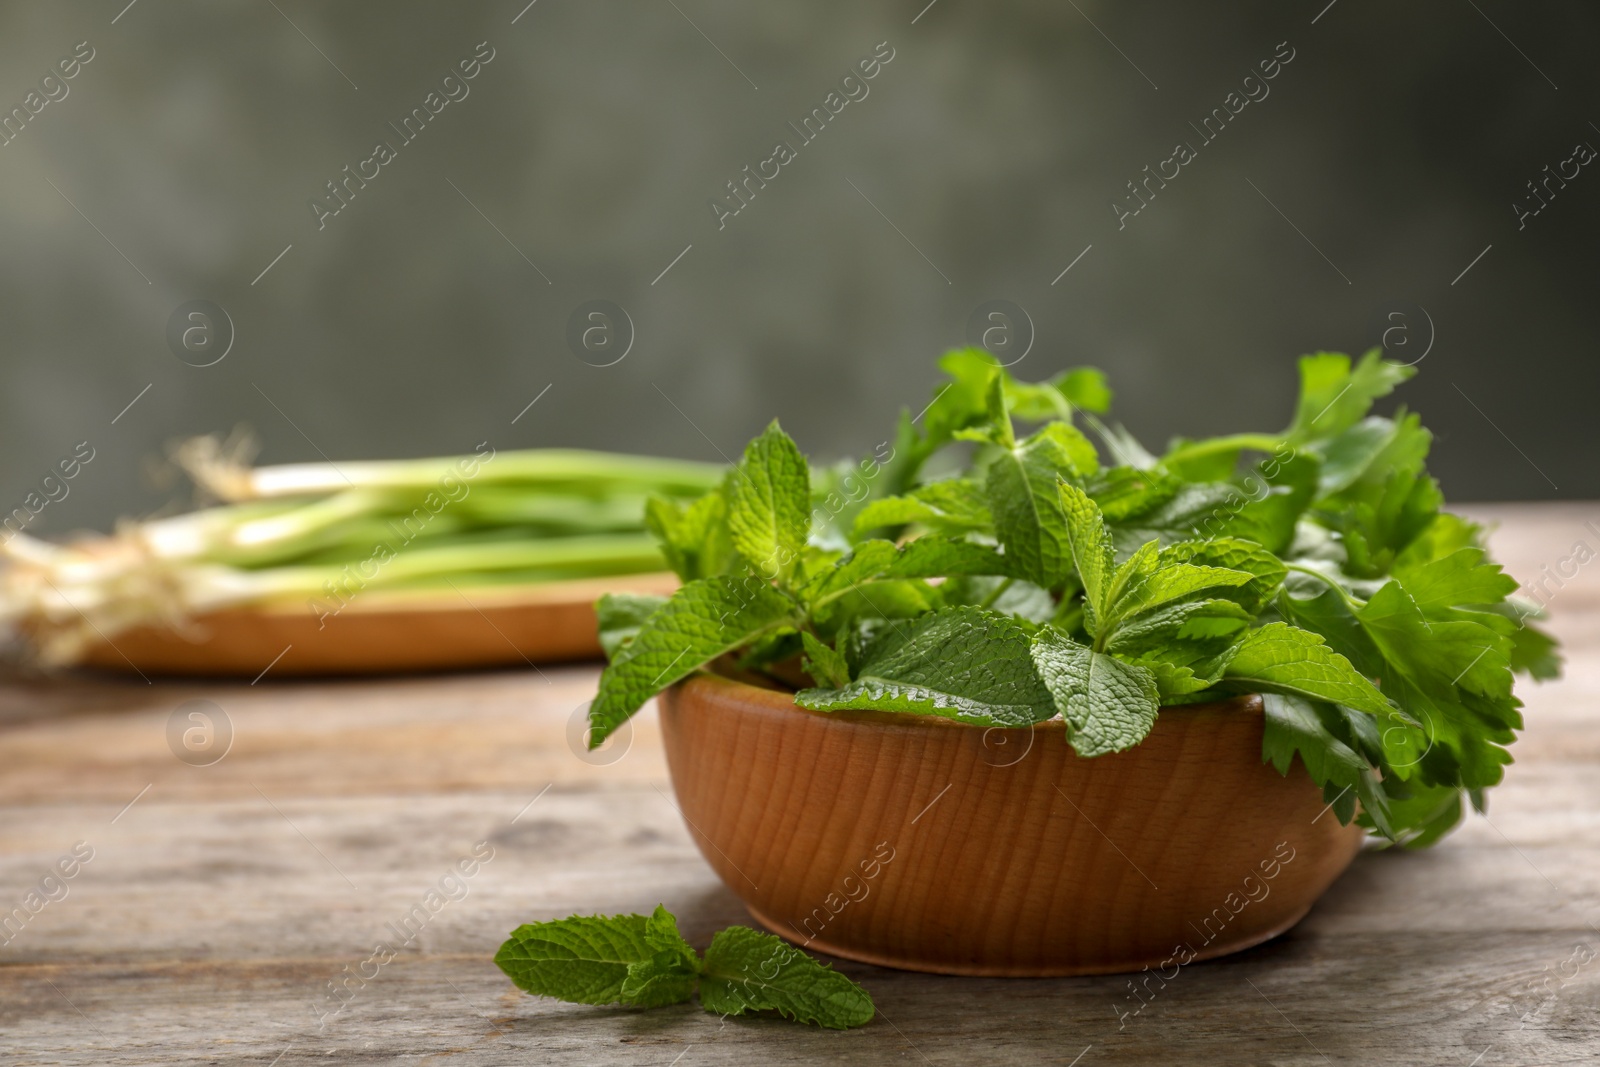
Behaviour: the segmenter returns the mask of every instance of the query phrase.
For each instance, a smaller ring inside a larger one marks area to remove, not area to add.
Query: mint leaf
[[[1058,497],[1062,511],[1068,553],[1082,585],[1091,623],[1107,609],[1112,578],[1116,568],[1111,540],[1099,509],[1083,490],[1063,481],[1058,487]]]
[[[733,552],[727,525],[727,506],[723,491],[719,489],[705,494],[686,507],[671,499],[654,497],[647,501],[645,519],[647,529],[656,538],[669,565],[683,582],[726,573]]]
[[[1052,697],[1032,668],[1029,632],[1015,619],[982,609],[962,606],[936,611],[893,628],[866,651],[851,683],[841,687],[804,689],[795,696],[796,704],[816,711],[873,710],[939,715],[988,726],[1025,726],[1051,717],[1057,712]]]
[[[1165,545],[1193,538],[1213,538],[1230,535],[1232,522],[1249,499],[1237,487],[1225,482],[1185,483],[1163,504],[1134,518],[1111,525],[1113,541],[1118,554],[1128,554],[1147,541],[1155,540]]]
[[[729,500],[728,522],[734,548],[761,575],[769,580],[786,577],[793,569],[805,547],[810,521],[810,495],[809,466],[798,448],[775,420],[762,435],[748,444],[735,476],[728,482]]]
[[[608,660],[616,658],[618,651],[632,640],[649,615],[667,602],[668,598],[654,595],[619,593],[608,593],[602,595],[596,606],[599,641]]]
[[[988,546],[929,534],[900,546],[886,540],[872,539],[858,543],[847,557],[813,576],[801,591],[801,597],[814,608],[866,582],[965,575],[1010,575],[1013,569],[1011,562]]]
[[[531,994],[588,1004],[635,1003],[623,991],[631,966],[652,960],[658,951],[646,936],[646,917],[637,915],[573,916],[565,919],[519,926],[497,952],[494,961],[516,985]]]
[[[1086,481],[1084,489],[1100,509],[1107,523],[1125,522],[1150,512],[1169,501],[1184,483],[1166,471],[1119,466],[1108,469]]]
[[[880,499],[865,505],[855,518],[854,529],[858,535],[876,529],[914,523],[926,526],[935,532],[955,535],[992,528],[993,520],[981,489],[975,481],[964,477],[933,482],[916,488],[907,495]]]
[[[1031,653],[1040,678],[1053,696],[1054,706],[1069,726],[1069,741],[1080,756],[1090,757],[1125,749],[1140,742],[1153,726],[1159,705],[1155,678],[1148,669],[1122,662],[1111,655],[1074,643],[1050,627],[1034,635]]]
[[[700,996],[706,1011],[737,1016],[750,1012],[772,1010],[789,1019],[839,1029],[865,1025],[875,1014],[870,996],[859,985],[773,935],[761,933],[746,927],[732,926],[716,934],[706,952]]]
[[[1103,415],[1109,410],[1113,395],[1102,372],[1095,368],[1079,367],[1061,372],[1051,378],[1050,383],[1058,389],[1074,407],[1096,414]]]
[[[1210,566],[1197,566],[1164,554],[1157,557],[1152,568],[1142,573],[1132,572],[1125,582],[1118,598],[1108,610],[1109,618],[1117,622],[1151,609],[1207,591],[1241,586],[1254,581],[1256,576],[1246,571]]]
[[[842,687],[850,683],[850,674],[847,662],[844,656],[819,640],[808,631],[802,631],[801,635],[806,654],[802,667],[813,679],[834,688]]]
[[[1246,572],[1254,576],[1253,580],[1230,590],[1220,591],[1217,595],[1233,599],[1253,614],[1258,614],[1276,594],[1286,577],[1287,569],[1277,556],[1256,543],[1235,538],[1217,538],[1209,540],[1180,542],[1170,545],[1162,551],[1162,559]]]
[[[645,920],[644,940],[653,951],[651,958],[631,964],[621,989],[621,995],[628,1003],[643,1007],[652,1007],[685,1002],[693,994],[699,971],[699,957],[678,931],[675,917],[659,904],[653,914]]]
[[[1226,667],[1225,677],[1260,689],[1332,702],[1384,717],[1391,715],[1392,708],[1379,691],[1342,656],[1328,647],[1321,635],[1283,623],[1272,623],[1246,634]]]
[[[1193,640],[1222,641],[1226,644],[1254,618],[1253,614],[1234,601],[1223,599],[1197,599],[1163,606],[1143,613],[1119,625],[1106,644],[1105,651],[1132,656]]]
[[[1072,552],[1067,533],[1065,512],[1057,487],[1063,478],[1078,479],[1097,468],[1092,445],[1066,423],[1051,423],[1013,448],[1002,449],[986,469],[985,492],[994,521],[995,534],[1015,566],[1018,575],[1048,589],[1059,589],[1068,581],[1072,567]]]
[[[590,707],[590,747],[595,747],[654,694],[680,680],[707,661],[784,626],[796,626],[801,618],[796,602],[751,575],[741,579],[725,576],[688,582],[646,619],[636,634],[601,675],[598,695]]]

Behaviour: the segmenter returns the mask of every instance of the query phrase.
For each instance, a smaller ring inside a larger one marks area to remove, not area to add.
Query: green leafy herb
[[[1300,360],[1301,392],[1287,429],[1175,442],[1159,457],[1101,418],[1110,400],[1102,375],[1081,367],[1037,383],[1018,382],[981,349],[961,349],[939,361],[947,376],[918,422],[902,415],[890,454],[859,465],[877,474],[846,510],[812,495],[808,461],[775,422],[753,443],[719,489],[689,504],[652,503],[649,524],[686,584],[669,600],[611,597],[599,605],[603,638],[612,660],[590,712],[593,744],[662,688],[724,656],[795,689],[798,705],[831,714],[867,710],[939,716],[978,726],[1022,726],[1059,717],[1076,752],[1087,758],[1136,746],[1176,706],[1259,692],[1265,701],[1262,758],[1287,774],[1297,760],[1322,789],[1333,814],[1409,847],[1435,842],[1501,777],[1522,718],[1511,675],[1556,676],[1560,661],[1532,606],[1512,598],[1517,585],[1488,559],[1479,527],[1442,509],[1442,494],[1425,466],[1432,439],[1415,414],[1373,415],[1370,407],[1413,374],[1378,357],[1319,353]],[[650,979],[666,989],[672,963]]]
[[[519,988],[531,994],[584,1004],[619,1004],[646,1008],[685,1003],[698,991],[704,1009],[728,1016],[771,1010],[789,1019],[839,1029],[865,1025],[875,1015],[871,998],[859,985],[776,937],[745,927],[729,927],[716,934],[702,959],[678,932],[675,918],[660,905],[652,915],[583,916],[519,926],[497,952],[495,962]]]

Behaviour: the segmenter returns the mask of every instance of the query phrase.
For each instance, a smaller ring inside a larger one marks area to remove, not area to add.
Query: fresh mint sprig
[[[841,1030],[867,1024],[875,1014],[871,998],[858,984],[774,936],[736,925],[715,934],[703,958],[679,933],[674,916],[660,905],[652,915],[580,916],[519,926],[497,952],[495,962],[519,988],[531,994],[584,1004],[619,1004],[647,1008],[687,1002],[698,992],[704,1010],[728,1016],[769,1010],[793,1020]]]

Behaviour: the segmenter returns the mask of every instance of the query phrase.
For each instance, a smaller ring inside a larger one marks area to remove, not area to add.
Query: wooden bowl
[[[320,621],[302,601],[227,610],[199,616],[182,632],[163,626],[142,626],[122,631],[88,648],[79,665],[150,674],[256,677],[271,665],[271,676],[382,673],[524,665],[601,657],[594,603],[605,592],[670,594],[679,584],[671,573],[647,573],[603,578],[536,583],[523,586],[412,591],[372,589],[354,597],[340,614]]]
[[[797,707],[789,694],[701,672],[659,697],[665,751],[682,813],[707,861],[764,927],[804,947],[879,965],[949,974],[989,976],[1060,976],[1171,968],[1256,945],[1292,927],[1355,857],[1364,836],[1360,827],[1341,825],[1298,762],[1286,778],[1261,760],[1263,721],[1260,697],[1164,709],[1147,740],[1125,752],[1083,760],[1068,746],[1060,721],[1025,729],[989,729],[931,717],[876,712],[816,713]]]

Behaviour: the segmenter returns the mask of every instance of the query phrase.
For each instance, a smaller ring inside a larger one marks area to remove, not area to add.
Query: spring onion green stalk
[[[420,460],[325,463],[252,468],[212,437],[180,445],[174,456],[199,486],[228,503],[144,522],[123,522],[112,537],[56,544],[18,533],[0,543],[0,621],[15,627],[38,663],[71,664],[91,645],[137,625],[161,624],[184,632],[196,616],[222,609],[301,602],[312,615],[336,614],[369,590],[436,590],[456,600],[454,587],[509,587],[559,580],[623,575],[666,569],[664,557],[644,529],[644,503],[652,494],[679,500],[706,493],[723,479],[723,467],[695,462],[566,450],[495,452]]]

